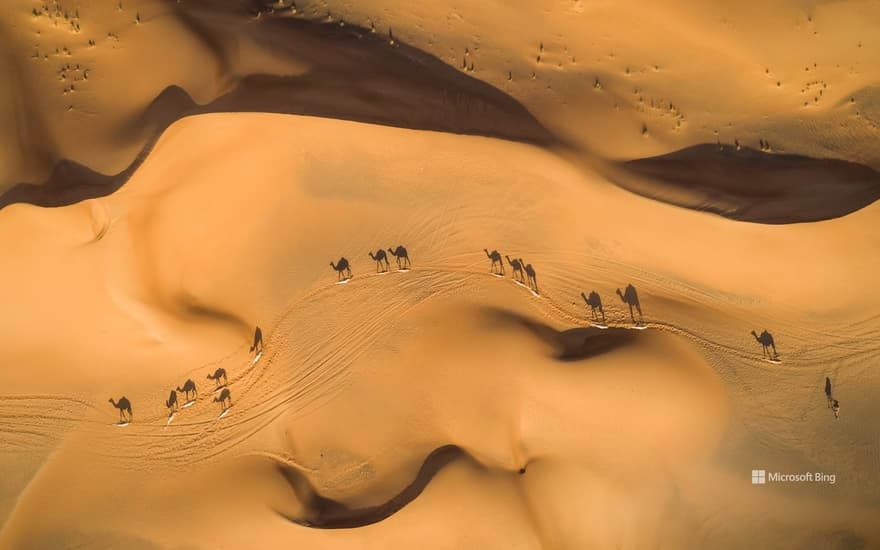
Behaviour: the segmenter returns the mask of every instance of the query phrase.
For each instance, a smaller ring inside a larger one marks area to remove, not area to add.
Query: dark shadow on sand
[[[256,74],[239,78],[233,90],[205,105],[197,105],[186,91],[174,85],[165,89],[140,116],[131,119],[129,130],[138,133],[153,132],[142,151],[124,171],[113,175],[100,174],[74,161],[59,160],[48,179],[40,184],[20,183],[0,196],[0,208],[17,201],[44,206],[60,206],[111,194],[128,180],[155,144],[156,139],[171,123],[186,116],[215,112],[262,112],[307,115],[415,129],[488,136],[543,145],[557,144],[557,140],[517,101],[504,92],[449,65],[434,56],[396,40],[390,46],[388,35],[349,24],[344,26],[294,17],[264,14],[258,21],[253,17],[262,2],[227,0],[189,0],[174,5],[176,17],[214,53],[222,72],[231,72],[229,58],[235,54],[220,37],[241,33],[272,50],[273,55],[306,61],[310,66],[303,75],[287,76]]]
[[[295,469],[280,463],[276,468],[288,483],[305,509],[301,518],[279,512],[286,520],[308,527],[326,529],[354,528],[376,523],[389,517],[400,510],[421,494],[424,489],[438,471],[454,460],[466,454],[456,445],[446,445],[436,449],[426,458],[414,480],[400,492],[386,502],[375,506],[362,508],[350,508],[344,504],[320,495],[302,473]]]
[[[783,224],[818,221],[843,216],[867,206],[880,199],[880,173],[867,166],[842,160],[763,152],[745,147],[738,149],[733,145],[701,144],[663,155],[620,163],[606,174],[616,184],[635,193],[680,206],[714,213],[737,220],[769,224]]]

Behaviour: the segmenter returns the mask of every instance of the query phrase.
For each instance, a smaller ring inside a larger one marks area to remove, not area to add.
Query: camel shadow
[[[175,413],[179,408],[177,396],[177,392],[173,388],[170,392],[169,396],[165,403],[166,406],[169,410],[169,416]]]
[[[606,321],[604,311],[600,297],[596,291],[591,291],[588,297],[582,291],[581,295],[585,302],[591,309],[591,319],[598,322],[599,318],[597,311],[601,314],[601,321],[604,325]]]
[[[330,266],[337,272],[338,276],[338,281],[348,280],[352,278],[352,275],[348,260],[345,257],[341,257],[339,261],[335,263],[331,261]],[[346,275],[343,279],[343,273],[346,273]]]
[[[219,396],[215,397],[212,401],[220,403],[221,409],[221,414],[227,410],[232,406],[231,394],[228,388],[224,387]]]
[[[639,319],[638,323],[642,323],[642,311],[640,305],[640,301],[636,289],[632,284],[628,284],[623,292],[618,288],[616,292],[622,301],[629,306],[630,317],[634,324],[637,322],[634,316],[634,308],[639,314]]]
[[[829,377],[826,377],[825,380],[825,389],[824,389],[827,401],[827,408],[831,408],[833,400],[832,391],[832,385]]]
[[[532,290],[535,294],[539,294],[536,278],[536,274],[534,269],[531,264],[526,264],[523,259],[520,258],[518,261],[526,275],[528,288]]]
[[[226,370],[223,367],[217,368],[213,374],[209,374],[205,377],[210,380],[214,380],[217,388],[224,387],[228,382]],[[222,383],[220,382],[222,378]]]
[[[375,254],[371,250],[369,253],[370,258],[376,262],[376,269],[377,273],[384,273],[389,271],[390,267],[387,255],[384,249],[379,248]]]
[[[187,379],[183,385],[176,388],[176,392],[184,393],[187,403],[198,398],[198,394],[196,386],[192,379]],[[190,394],[192,394],[192,399],[190,395]]]
[[[122,396],[117,402],[112,398],[109,399],[109,403],[119,410],[120,419],[119,423],[131,422],[133,419],[131,404],[128,398]]]
[[[496,274],[501,276],[505,275],[504,266],[502,258],[500,254],[497,250],[493,250],[490,254],[489,250],[484,248],[484,251],[489,259],[491,260],[490,273]],[[495,268],[497,263],[498,270],[497,272]]]
[[[762,347],[763,357],[774,361],[778,361],[778,354],[775,346],[775,342],[773,336],[765,328],[759,336],[753,329],[750,333]]]
[[[518,282],[523,283],[525,282],[525,277],[521,260],[517,259],[512,260],[509,256],[505,255],[505,258],[513,270],[512,275],[513,279]]]
[[[397,249],[388,248],[388,253],[396,257],[398,269],[399,270],[411,268],[411,264],[407,249],[401,245],[400,245],[395,248]]]
[[[262,353],[263,345],[263,337],[261,328],[258,325],[255,330],[252,346],[250,348],[250,352]]]

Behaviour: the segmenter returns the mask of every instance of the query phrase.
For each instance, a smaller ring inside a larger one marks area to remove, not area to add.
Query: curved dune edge
[[[436,474],[448,464],[466,455],[465,451],[455,445],[446,445],[436,449],[427,456],[413,481],[396,495],[384,503],[371,507],[352,509],[341,503],[320,495],[300,472],[290,466],[278,464],[277,469],[306,508],[305,517],[298,517],[275,510],[279,515],[292,522],[307,527],[323,529],[336,529],[361,527],[377,523],[393,515],[419,496]]]
[[[467,75],[428,53],[396,41],[392,48],[386,39],[354,25],[344,26],[290,18],[270,18],[262,21],[259,30],[261,40],[272,43],[276,53],[291,57],[306,56],[311,66],[304,74],[296,76],[253,74],[236,79],[233,90],[204,105],[197,104],[187,91],[177,86],[169,86],[152,101],[137,118],[128,122],[128,132],[137,134],[142,128],[154,129],[141,151],[125,170],[113,175],[102,174],[68,158],[57,162],[48,178],[41,183],[20,182],[0,196],[0,208],[16,202],[55,207],[108,195],[124,185],[152,149],[161,134],[172,124],[183,117],[214,112],[262,112],[316,116],[404,128],[486,136],[543,145],[559,144],[558,140],[517,100],[486,82]],[[180,21],[206,40],[241,23],[242,12],[238,9],[180,5],[177,10]]]
[[[732,145],[701,144],[661,156],[633,160],[618,164],[608,176],[613,182],[634,193],[679,206],[714,213],[736,220],[768,224],[785,224],[820,221],[840,217],[861,209],[880,199],[880,173],[867,166],[837,159],[821,159],[796,155],[768,153]]]
[[[293,523],[306,527],[320,529],[358,528],[378,523],[394,515],[420,496],[440,471],[455,461],[462,459],[469,460],[481,468],[500,469],[512,475],[524,475],[528,465],[534,461],[535,456],[525,456],[523,464],[506,466],[484,462],[474,456],[462,445],[450,443],[438,447],[428,454],[413,479],[391,498],[378,505],[360,508],[352,508],[341,502],[322,495],[301,467],[278,461],[272,467],[282,476],[302,507],[302,512],[292,513],[274,509],[278,515]],[[587,327],[559,330],[525,315],[500,307],[486,307],[480,309],[486,320],[497,326],[509,325],[524,329],[549,347],[548,359],[562,363],[573,362],[597,357],[622,348],[636,345],[652,336],[623,328],[602,329]],[[594,363],[583,363],[582,367],[588,367]]]

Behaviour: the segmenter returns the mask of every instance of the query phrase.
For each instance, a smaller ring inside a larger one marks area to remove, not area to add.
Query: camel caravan
[[[484,253],[490,261],[489,273],[500,278],[506,277],[505,262],[510,268],[511,278],[516,284],[528,288],[536,298],[540,296],[534,266],[520,258],[512,258],[497,251],[484,248]],[[394,248],[378,248],[376,252],[369,251],[368,256],[376,265],[376,273],[381,274],[389,272],[390,266],[389,254],[395,257],[399,273],[409,271],[412,265],[408,251],[402,244]],[[164,404],[169,411],[168,424],[179,410],[193,405],[199,397],[195,381],[188,379],[181,385],[171,389]],[[213,372],[206,375],[206,379],[215,381],[213,402],[219,403],[221,418],[227,414],[232,404],[226,369],[219,367]],[[630,283],[622,290],[617,288],[616,293],[622,302],[627,306],[634,329],[645,329],[640,301],[636,288]],[[607,329],[605,311],[600,295],[594,289],[588,294],[580,292],[585,305],[590,308],[590,324],[596,328]],[[775,363],[781,363],[773,337],[765,328],[759,336],[754,330],[750,333],[762,347],[763,359]],[[123,395],[119,400],[109,399],[110,404],[119,411],[119,421],[116,426],[127,426],[133,419],[131,401]],[[346,283],[353,277],[350,264],[344,256],[336,262],[330,262],[330,267],[337,272],[337,283]],[[263,339],[260,327],[256,327],[251,353],[257,352],[251,364],[259,360],[263,350]],[[185,401],[181,406],[177,394],[183,394]],[[826,389],[831,403],[830,391]]]
[[[199,397],[197,385],[192,379],[187,379],[184,383],[171,389],[164,403],[169,412],[166,426],[171,423],[178,412],[182,409],[189,408],[195,404]],[[220,404],[220,418],[226,415],[232,405],[231,393],[228,387],[227,371],[220,366],[212,373],[207,374],[206,379],[215,381],[215,388],[213,393],[220,394],[211,401]],[[115,426],[127,426],[133,419],[131,403],[127,397],[123,396],[118,400],[109,399],[110,404],[119,411],[119,421]],[[256,352],[256,356],[252,363],[256,363],[263,351],[263,344],[262,331],[260,327],[256,327],[253,344],[250,348],[249,353]],[[180,403],[179,395],[183,396],[185,402]]]
[[[384,274],[390,272],[390,262],[387,255],[395,256],[398,272],[407,272],[411,270],[411,263],[408,251],[403,245],[399,245],[395,248],[388,247],[387,250],[380,247],[376,252],[369,251],[368,255],[372,261],[376,263],[376,274]],[[345,284],[353,277],[349,260],[342,256],[337,262],[330,262],[330,266],[337,274],[337,284]]]

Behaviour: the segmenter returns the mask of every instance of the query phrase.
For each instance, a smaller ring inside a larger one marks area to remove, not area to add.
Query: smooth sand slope
[[[4,324],[3,363],[22,367],[3,370],[4,468],[18,474],[4,483],[6,513],[0,545],[12,548],[76,546],[211,547],[433,548],[738,547],[757,542],[778,548],[876,545],[878,439],[876,430],[877,290],[877,241],[863,232],[878,222],[876,205],[828,223],[775,226],[746,224],[638,198],[529,145],[286,115],[218,114],[185,119],[170,127],[129,183],[111,196],[58,209],[13,204],[0,212],[0,236],[14,263],[3,272],[3,304],[17,315]],[[487,244],[534,264],[542,296],[488,273]],[[837,484],[751,486],[749,473],[754,468],[836,472]],[[366,252],[403,243],[412,254],[413,271],[378,275]],[[204,396],[166,427],[166,391],[193,377]],[[613,293],[629,281],[638,286],[648,331],[630,331],[629,312]],[[595,288],[603,295],[610,330],[589,329],[580,291]],[[207,374],[225,366],[234,406],[222,420]],[[784,363],[766,363],[748,330],[772,329]],[[132,401],[135,422],[125,428],[112,427],[118,416],[106,400],[124,394]],[[821,391],[827,375],[846,408],[835,422]],[[255,365],[247,351],[254,324],[264,329],[265,352]],[[328,264],[345,255],[356,277],[342,286]],[[460,449],[437,464],[428,457],[451,444]]]
[[[95,2],[14,0],[0,14],[0,65],[8,76],[0,92],[0,304],[0,548],[312,548],[343,549],[871,548],[880,546],[880,437],[877,362],[880,358],[880,206],[877,201],[880,55],[878,6],[870,1],[744,3],[735,8],[694,2],[462,2],[206,0]],[[532,265],[540,296],[504,277],[492,276],[488,251]],[[834,473],[837,483],[751,484],[751,470]],[[380,273],[368,252],[406,246],[413,269]],[[200,398],[168,421],[167,395],[191,378]],[[629,308],[615,294],[629,283],[638,289],[645,330],[634,330]],[[582,291],[602,298],[608,329],[591,327]],[[750,331],[771,331],[782,362],[768,362]],[[212,372],[226,369],[232,406],[223,418]],[[134,422],[122,428],[109,398],[131,400]],[[355,277],[341,285],[329,263],[347,258]],[[835,420],[822,390],[827,376],[843,408]],[[256,325],[262,328],[265,348],[258,362],[249,350]]]

